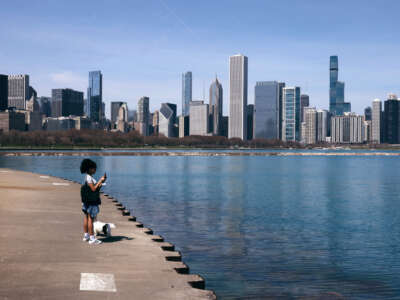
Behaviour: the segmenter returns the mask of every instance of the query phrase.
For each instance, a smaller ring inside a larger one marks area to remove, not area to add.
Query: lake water
[[[105,170],[110,178],[105,191],[114,196],[131,209],[138,220],[176,246],[193,273],[201,274],[206,280],[206,288],[214,290],[220,299],[250,298],[293,299],[318,295],[328,292],[336,292],[350,299],[400,299],[400,178],[400,159],[396,157],[252,157],[245,156],[225,157],[178,157],[92,156],[98,165],[98,172],[95,177],[100,177]],[[0,167],[5,167],[54,175],[82,181],[83,177],[78,171],[82,157],[51,157],[0,157]],[[107,216],[99,214],[99,219],[107,220]],[[77,194],[71,201],[80,201]]]

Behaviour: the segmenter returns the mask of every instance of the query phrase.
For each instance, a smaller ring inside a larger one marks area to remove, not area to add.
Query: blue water
[[[109,178],[106,191],[131,208],[140,221],[170,242],[175,244],[193,273],[198,273],[206,279],[206,288],[213,289],[221,299],[242,298],[300,299],[335,291],[349,299],[400,299],[400,168],[400,160],[396,157],[251,157],[246,156],[224,157],[175,157],[93,156],[98,165],[98,178],[106,170]],[[81,157],[64,156],[60,157],[0,157],[0,166],[49,174],[79,180],[84,177],[78,171]],[[99,218],[108,218],[100,214]],[[81,201],[76,194],[76,201]]]

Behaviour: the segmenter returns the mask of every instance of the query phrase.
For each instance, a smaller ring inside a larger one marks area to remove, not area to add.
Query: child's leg
[[[83,230],[86,235],[88,232],[88,214],[86,214],[84,215]]]
[[[93,224],[93,220],[91,216],[89,215],[91,214],[87,214],[88,222],[88,229],[90,236],[94,236]]]

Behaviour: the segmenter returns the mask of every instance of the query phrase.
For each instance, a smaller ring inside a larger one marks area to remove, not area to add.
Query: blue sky
[[[193,99],[202,99],[204,89],[207,102],[209,85],[217,74],[224,88],[224,114],[228,114],[229,88],[228,76],[230,55],[242,53],[249,57],[249,103],[254,103],[254,86],[256,81],[272,80],[285,81],[288,86],[300,85],[303,93],[309,94],[311,105],[328,109],[328,83],[329,55],[339,55],[339,80],[345,81],[345,98],[352,103],[352,110],[359,113],[376,98],[386,99],[388,93],[400,94],[400,58],[399,19],[400,1],[313,1],[309,0],[293,1],[244,0],[196,1],[158,0],[136,1],[76,1],[14,0],[2,2],[0,13],[0,73],[9,74],[25,73],[31,75],[31,85],[35,87],[40,96],[50,96],[52,88],[68,87],[87,92],[88,71],[100,69],[103,74],[103,92],[108,112],[110,101],[127,101],[130,109],[135,109],[138,99],[145,95],[150,97],[151,110],[158,109],[161,102],[170,101],[181,107],[181,73],[188,70],[193,71]]]

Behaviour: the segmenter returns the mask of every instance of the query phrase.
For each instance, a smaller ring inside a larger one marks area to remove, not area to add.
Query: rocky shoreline
[[[93,151],[89,152],[85,151],[32,151],[26,152],[20,151],[22,152],[0,152],[0,156],[78,156],[308,156],[381,156],[400,156],[400,152],[259,152],[241,151],[229,152],[207,151],[133,151],[115,152]]]

